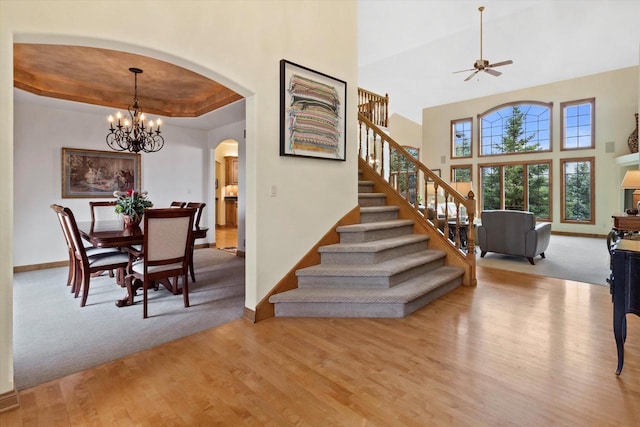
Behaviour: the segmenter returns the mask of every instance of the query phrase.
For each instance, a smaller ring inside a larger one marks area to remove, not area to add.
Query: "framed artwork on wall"
[[[141,188],[141,154],[67,148],[62,148],[62,160],[61,164],[62,180],[62,198],[113,198],[114,191],[125,191],[132,188],[139,192]]]
[[[283,59],[280,63],[280,155],[317,158],[324,159],[345,161],[346,152],[346,82]]]

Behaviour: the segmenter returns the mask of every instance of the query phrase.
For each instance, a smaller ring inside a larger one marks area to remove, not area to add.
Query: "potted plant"
[[[147,198],[147,191],[138,192],[132,189],[125,191],[118,191],[114,192],[114,196],[118,199],[116,201],[115,212],[123,215],[123,220],[126,226],[135,226],[139,224],[146,208],[153,207],[153,203]]]

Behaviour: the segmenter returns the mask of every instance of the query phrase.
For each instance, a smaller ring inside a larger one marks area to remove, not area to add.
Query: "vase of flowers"
[[[149,200],[148,200],[146,191],[138,192],[132,189],[130,189],[124,192],[120,191],[114,192],[114,196],[118,199],[116,201],[115,212],[123,215],[123,220],[125,227],[133,227],[139,225],[142,219],[145,209],[148,208],[153,207],[153,203]]]

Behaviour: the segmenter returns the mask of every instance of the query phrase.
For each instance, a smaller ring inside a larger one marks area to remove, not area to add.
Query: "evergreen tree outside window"
[[[594,124],[595,98],[590,99],[561,103],[561,133],[562,149],[565,150],[595,148],[595,133]]]
[[[510,104],[506,106],[501,106],[480,115],[480,156],[491,156],[536,151],[551,151],[551,104],[537,103],[531,102],[527,103]]]
[[[452,145],[451,158],[457,158],[472,157],[472,118],[467,118],[465,119],[455,120],[451,122],[451,141]]]
[[[472,174],[472,165],[460,165],[456,166],[451,166],[451,182],[469,182],[473,180],[471,178]]]
[[[413,205],[417,204],[417,169],[414,163],[408,160],[404,155],[393,149],[391,151],[390,178],[389,182]],[[414,159],[419,160],[419,148],[407,146],[402,146]]]
[[[524,173],[524,165],[519,164],[517,165],[507,165],[503,166],[504,174],[504,209],[509,210],[525,210],[524,201],[524,190],[525,186]]]
[[[528,196],[528,210],[534,213],[538,219],[542,219],[551,220],[550,205],[550,163],[541,163],[537,164],[527,164]]]
[[[485,166],[480,168],[480,187],[482,206],[482,210],[494,210],[501,209],[502,204],[501,201],[501,170],[500,166]]]
[[[535,213],[538,220],[551,220],[550,181],[551,160],[541,161],[487,165],[480,165],[480,202],[481,210],[489,210],[500,209],[529,211]]]
[[[595,166],[595,158],[570,159],[561,159],[561,200],[562,204],[561,213],[561,222],[595,224],[594,211],[594,198]]]

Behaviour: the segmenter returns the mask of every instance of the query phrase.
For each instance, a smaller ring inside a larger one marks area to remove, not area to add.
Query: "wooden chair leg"
[[[75,298],[77,295],[76,290],[78,286],[80,286],[79,282],[80,274],[78,261],[74,258],[73,263],[73,276],[71,286],[71,293],[75,294]]]
[[[194,255],[194,245],[192,242],[190,250],[190,255],[189,268],[192,280],[194,282],[196,281],[195,277],[194,268],[193,253]]]
[[[145,279],[143,282],[143,319],[145,319],[148,317],[147,306],[147,297],[148,285],[148,281]]]
[[[182,288],[183,295],[184,307],[189,307],[190,306],[189,301],[188,277],[188,274],[185,274],[183,280],[183,290]]]
[[[74,294],[74,298],[78,298],[78,297],[83,286],[84,280],[84,271],[80,268],[80,263],[76,261],[76,267],[75,282],[72,290]]]
[[[85,307],[87,299],[89,291],[90,283],[91,278],[89,274],[85,274],[84,270],[82,275],[83,281],[82,292],[81,307]]]
[[[70,250],[69,252],[69,269],[68,273],[67,286],[71,286],[73,284],[74,274],[75,263],[74,262],[75,258],[72,252]]]

